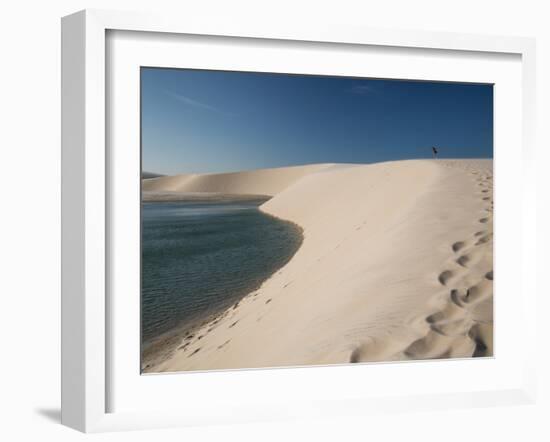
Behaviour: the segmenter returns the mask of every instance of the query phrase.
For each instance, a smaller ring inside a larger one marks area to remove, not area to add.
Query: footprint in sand
[[[478,284],[470,287],[467,290],[465,297],[463,298],[463,302],[467,304],[471,304],[479,302],[484,299],[492,295],[492,286],[488,279]]]
[[[355,347],[351,352],[349,356],[349,363],[356,363],[365,362],[369,360],[382,360],[383,355],[387,354],[388,348],[388,342],[377,342],[371,337],[365,341],[355,346]]]
[[[457,306],[463,308],[464,306],[462,300],[463,297],[457,289],[452,289],[449,296],[451,301]]]
[[[459,242],[455,242],[452,246],[452,249],[455,253],[462,249],[465,245],[465,242],[461,241],[457,241]]]
[[[456,320],[462,318],[464,314],[463,308],[458,306],[449,300],[443,309],[426,317],[425,320],[428,324],[433,324],[452,320]]]
[[[403,352],[405,356],[411,359],[440,359],[449,358],[451,355],[451,343],[455,338],[450,338],[430,330],[426,336],[415,341],[406,348]]]
[[[357,348],[353,350],[350,356],[349,361],[351,363],[356,363],[361,362],[361,357],[360,359],[361,353],[359,348]]]
[[[493,333],[492,329],[492,325],[486,324],[474,324],[470,329],[468,333],[468,337],[475,343],[475,348],[472,357],[482,357],[491,356],[493,352],[492,349],[492,337]]]
[[[476,245],[480,245],[484,244],[488,242],[492,239],[492,235],[488,234],[487,235],[481,236],[475,244]]]
[[[448,281],[454,276],[453,272],[449,270],[445,270],[438,276],[438,280],[441,285],[447,285]]]
[[[470,259],[469,255],[461,255],[456,261],[459,265],[463,267],[467,267],[467,265],[470,260]]]

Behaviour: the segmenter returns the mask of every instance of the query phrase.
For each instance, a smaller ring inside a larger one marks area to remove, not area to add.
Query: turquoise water
[[[155,202],[142,204],[142,276],[141,305],[142,343],[146,344],[166,333],[180,328],[185,329],[212,315],[224,310],[256,288],[294,255],[302,240],[301,229],[296,225],[265,214],[257,209],[266,199],[252,201],[224,203],[200,202]]]

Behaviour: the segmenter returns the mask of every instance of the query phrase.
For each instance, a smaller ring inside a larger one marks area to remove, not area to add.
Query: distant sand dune
[[[295,222],[304,229],[304,242],[293,258],[257,290],[196,332],[202,339],[182,339],[182,346],[166,357],[150,362],[145,372],[258,367],[479,356],[493,355],[492,260],[492,160],[417,160],[355,166],[345,165],[322,165],[293,170],[286,169],[249,172],[189,178],[168,177],[155,180],[155,186],[174,186],[185,191],[223,191],[276,195],[260,207],[267,213]],[[175,190],[161,187],[152,190]]]
[[[331,164],[315,164],[313,165],[297,166],[281,168],[265,169],[241,172],[216,174],[193,174],[170,176],[144,180],[142,187],[145,191],[199,192],[236,194],[275,195],[305,175],[328,168]]]

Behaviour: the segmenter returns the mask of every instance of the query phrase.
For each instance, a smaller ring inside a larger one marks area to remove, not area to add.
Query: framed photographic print
[[[485,84],[373,79],[352,77],[141,67],[141,99],[142,198],[141,215],[141,318],[142,372],[149,373],[238,368],[255,368],[493,356],[493,84]]]
[[[533,160],[534,43],[531,39],[326,27],[272,28],[241,23],[224,24],[102,11],[85,11],[63,18],[63,370],[62,419],[65,424],[83,431],[187,425],[415,409],[529,403],[534,399],[534,374],[529,362],[535,294],[529,264],[534,237],[529,168]]]

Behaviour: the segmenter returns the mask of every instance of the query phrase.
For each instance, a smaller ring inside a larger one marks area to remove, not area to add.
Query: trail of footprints
[[[395,349],[394,359],[439,359],[457,357],[472,357],[493,356],[493,293],[492,244],[493,235],[492,220],[493,205],[492,198],[492,175],[488,172],[470,171],[477,183],[478,194],[483,206],[481,213],[475,222],[474,233],[468,238],[455,242],[449,246],[450,255],[449,266],[438,274],[437,280],[443,291],[438,293],[437,298],[438,309],[426,317],[419,320],[424,323],[422,329],[428,330],[422,337],[412,342],[404,349]],[[360,362],[377,358],[376,346],[372,342],[355,348],[350,355],[350,362]]]
[[[480,197],[484,204],[484,215],[478,219],[479,230],[469,238],[451,244],[452,260],[457,265],[442,271],[438,276],[438,283],[447,290],[442,303],[442,308],[425,318],[429,330],[426,335],[410,344],[403,352],[404,357],[412,359],[420,359],[474,356],[492,356],[492,331],[493,326],[492,315],[493,277],[492,260],[486,258],[492,254],[487,248],[492,246],[492,214],[493,208],[492,197],[486,196],[491,190],[491,174],[472,171],[480,188]],[[470,271],[476,266],[477,272]]]
[[[410,359],[436,359],[454,357],[477,356],[492,356],[492,318],[492,299],[492,270],[488,270],[479,276],[474,284],[468,284],[472,277],[468,270],[468,265],[473,264],[482,251],[476,249],[480,247],[474,236],[470,241],[454,252],[457,265],[461,267],[454,270],[444,270],[439,276],[438,281],[448,291],[440,309],[424,318],[430,329],[425,336],[415,341],[404,350],[403,355]]]

